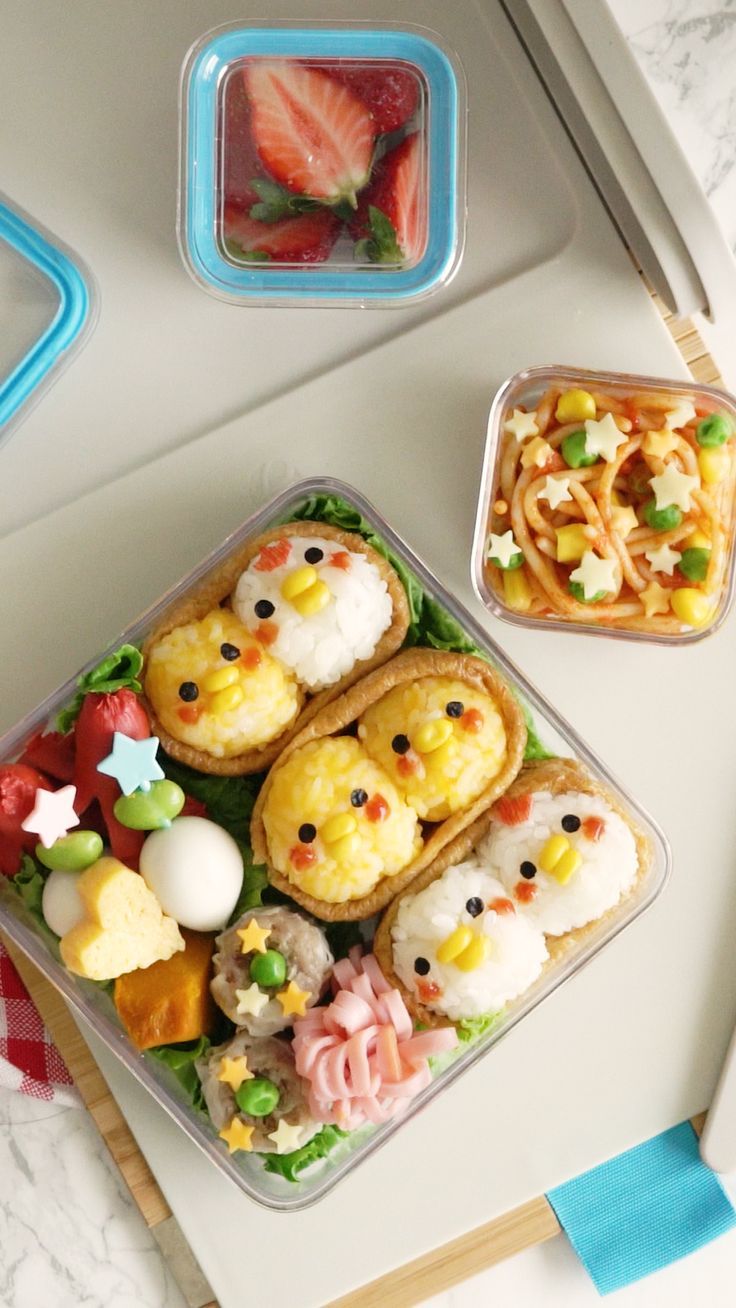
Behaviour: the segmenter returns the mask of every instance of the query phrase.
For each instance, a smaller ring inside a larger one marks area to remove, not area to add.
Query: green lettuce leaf
[[[78,690],[71,704],[59,713],[56,722],[56,728],[65,734],[70,731],[79,714],[85,695],[89,693],[112,693],[123,688],[128,688],[139,694],[142,689],[138,676],[142,668],[143,658],[139,650],[133,645],[125,644],[112,653],[88,673],[78,679]]]
[[[169,1067],[183,1088],[194,1108],[207,1112],[200,1081],[195,1066],[195,1060],[207,1054],[211,1044],[210,1038],[203,1035],[194,1043],[175,1045],[164,1045],[152,1048],[147,1051],[154,1058]]]
[[[484,1014],[478,1017],[463,1019],[456,1026],[458,1040],[466,1045],[477,1041],[500,1024],[505,1015],[504,1009],[497,1012]]]
[[[297,1182],[300,1175],[306,1168],[328,1155],[348,1134],[335,1126],[329,1125],[323,1127],[305,1146],[293,1152],[281,1155],[275,1154],[262,1155],[265,1171],[281,1175],[290,1182]]]
[[[11,880],[11,884],[19,895],[29,912],[38,921],[48,930],[42,912],[42,897],[45,880],[48,873],[44,873],[39,866],[29,854],[23,854],[19,870]]]

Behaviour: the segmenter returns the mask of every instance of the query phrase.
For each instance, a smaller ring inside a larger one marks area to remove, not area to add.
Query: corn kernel
[[[437,950],[437,958],[440,963],[449,963],[455,960],[470,944],[473,939],[474,933],[468,925],[460,925],[444,940]]]
[[[446,741],[432,752],[432,760],[441,768],[446,767],[449,763],[457,754],[459,746],[455,736],[451,734]]]
[[[318,580],[308,589],[295,596],[292,600],[292,605],[301,616],[311,616],[326,607],[330,600],[330,590],[324,581]]]
[[[559,883],[563,885],[567,883],[582,863],[582,857],[579,852],[570,846],[562,855],[555,864],[552,874]]]
[[[710,447],[701,449],[698,455],[698,465],[702,481],[707,485],[717,484],[727,476],[730,460],[730,455],[727,445],[718,447]]]
[[[240,706],[244,699],[244,693],[242,687],[237,684],[232,684],[227,686],[213,695],[210,705],[210,711],[217,715],[233,710]]]
[[[452,734],[452,724],[446,719],[434,719],[422,724],[414,735],[413,745],[417,751],[424,754],[429,753],[443,745]]]
[[[594,398],[589,392],[579,389],[570,389],[561,394],[558,401],[556,411],[556,417],[559,423],[581,422],[590,419],[596,419],[596,407]]]
[[[491,954],[491,943],[487,936],[480,934],[474,934],[473,938],[463,951],[454,959],[455,967],[464,972],[473,971],[483,964]]]
[[[712,603],[703,592],[694,588],[685,587],[676,589],[672,592],[671,601],[672,610],[683,623],[693,627],[700,627],[705,625],[710,619],[712,612]]]
[[[711,549],[711,539],[701,530],[696,530],[684,539],[683,544],[685,548]]]
[[[571,848],[569,840],[563,835],[557,834],[550,837],[543,847],[537,861],[540,869],[547,873],[553,873],[556,866],[566,852]]]
[[[537,436],[524,446],[521,458],[521,463],[524,468],[529,468],[533,466],[542,467],[551,458],[554,453],[551,446],[542,437]]]
[[[355,855],[361,847],[361,840],[360,836],[356,831],[345,835],[338,840],[331,843],[329,847],[330,852],[337,862],[340,863]]]
[[[286,577],[281,585],[281,594],[284,599],[291,600],[314,585],[318,579],[316,569],[311,565],[306,565],[297,569]]]
[[[525,575],[524,568],[504,572],[503,577],[504,597],[509,607],[521,612],[527,611],[530,607],[532,598],[532,593]]]
[[[235,684],[238,680],[238,672],[236,668],[231,666],[218,669],[204,677],[201,684],[203,689],[209,693],[215,693]]]
[[[357,820],[351,813],[342,813],[329,818],[322,826],[320,833],[324,842],[330,844],[339,840],[343,837],[357,831]]]
[[[591,546],[582,524],[575,523],[556,529],[557,544],[556,549],[557,562],[565,563],[582,560],[583,555]]]

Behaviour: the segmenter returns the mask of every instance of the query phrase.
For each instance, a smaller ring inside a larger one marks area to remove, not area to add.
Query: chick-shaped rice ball
[[[238,617],[298,679],[310,692],[332,685],[351,671],[357,661],[369,659],[392,620],[393,608],[387,585],[379,570],[365,555],[346,550],[337,541],[311,536],[286,536],[265,546],[240,576],[232,601]]]
[[[326,737],[298,748],[274,774],[262,813],[271,865],[304,892],[326,903],[340,903],[368,895],[382,878],[391,877],[408,865],[421,849],[422,839],[416,813],[408,806],[382,768],[370,759],[353,737]]]
[[[479,861],[473,858],[449,868],[420,892],[402,899],[391,932],[394,970],[409,992],[424,1006],[455,1021],[497,1012],[534,982],[548,956],[543,933],[515,908],[504,888]]]
[[[368,754],[382,764],[405,798],[423,820],[440,821],[473,802],[501,769],[506,757],[506,735],[502,717],[490,696],[461,680],[430,676],[397,685],[362,714],[357,733]]]
[[[295,719],[302,699],[294,678],[259,644],[231,611],[217,608],[200,620],[175,628],[154,644],[148,653],[145,681],[146,693],[161,724],[174,739],[218,758],[230,758],[277,738]]]
[[[627,824],[600,796],[576,792],[555,795],[542,791],[529,796],[530,810],[527,820],[512,826],[495,820],[476,851],[527,918],[547,934],[556,936],[589,923],[613,907],[633,885],[639,865],[635,837]],[[559,860],[552,867],[552,861],[559,853]]]

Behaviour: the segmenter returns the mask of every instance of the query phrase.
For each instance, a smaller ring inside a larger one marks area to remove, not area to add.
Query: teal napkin
[[[715,1174],[700,1161],[697,1136],[687,1121],[550,1191],[547,1197],[574,1248],[601,1294],[609,1293],[642,1278],[699,1248],[736,1225],[736,1215]]]

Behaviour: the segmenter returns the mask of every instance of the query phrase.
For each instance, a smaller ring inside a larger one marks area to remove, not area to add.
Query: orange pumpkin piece
[[[114,1001],[121,1020],[134,1044],[141,1050],[160,1045],[195,1040],[213,1029],[217,1011],[209,989],[214,948],[214,936],[181,929],[186,948],[167,960],[121,975],[115,982]]]

